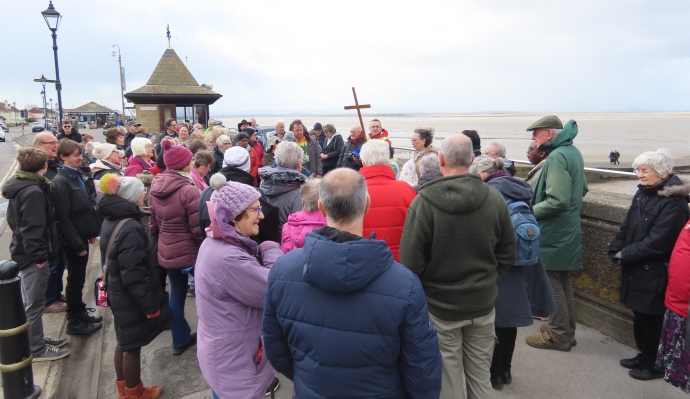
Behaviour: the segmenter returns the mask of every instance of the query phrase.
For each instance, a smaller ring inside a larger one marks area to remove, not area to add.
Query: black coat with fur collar
[[[632,204],[618,234],[610,245],[608,256],[616,262],[616,254],[621,251],[622,265],[622,282],[620,292],[621,302],[635,311],[649,315],[663,315],[665,311],[664,298],[668,275],[668,263],[678,236],[690,216],[688,205],[690,190],[690,181],[684,181],[672,173],[667,180],[652,188],[646,188],[641,186],[633,198]]]

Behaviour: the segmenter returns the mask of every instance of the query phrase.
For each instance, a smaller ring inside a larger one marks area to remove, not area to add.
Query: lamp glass
[[[58,28],[62,17],[60,13],[56,11],[53,5],[51,0],[49,6],[50,7],[41,13],[43,16],[48,26],[51,31],[56,31]]]
[[[116,51],[114,47],[112,47],[110,52],[113,57],[117,56],[116,55]]]

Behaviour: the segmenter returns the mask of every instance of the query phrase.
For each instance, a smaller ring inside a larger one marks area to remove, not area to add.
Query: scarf
[[[38,183],[44,183],[48,185],[49,189],[52,189],[53,185],[51,181],[47,178],[37,173],[17,170],[14,176],[17,180],[29,180],[34,181]]]
[[[359,142],[364,140],[364,134],[361,134],[356,140],[352,140],[351,136],[348,137],[348,141],[352,144],[354,145],[358,143]]]

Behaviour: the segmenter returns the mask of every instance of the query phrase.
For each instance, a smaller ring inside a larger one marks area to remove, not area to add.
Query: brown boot
[[[547,330],[538,335],[530,336],[526,337],[526,342],[529,346],[540,349],[549,349],[561,351],[571,351],[571,345],[569,341],[564,342],[560,341],[552,335],[550,330]]]
[[[127,399],[125,388],[125,381],[123,380],[116,380],[116,384],[118,392],[118,396],[117,399]]]
[[[129,388],[126,389],[127,399],[155,399],[159,397],[163,392],[163,388],[154,385],[146,387],[144,387],[142,381],[134,388],[129,389]]]

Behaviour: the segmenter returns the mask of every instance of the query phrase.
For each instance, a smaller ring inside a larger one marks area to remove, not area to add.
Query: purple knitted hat
[[[165,140],[161,145],[165,151],[163,157],[165,166],[170,169],[175,170],[181,170],[190,163],[193,157],[192,152],[188,149],[182,146],[174,146],[169,140]]]
[[[210,186],[215,190],[211,197],[211,203],[220,203],[226,206],[230,212],[229,215],[229,221],[233,220],[252,204],[262,196],[257,189],[251,186],[237,182],[227,181],[224,175],[217,173],[210,178]]]

